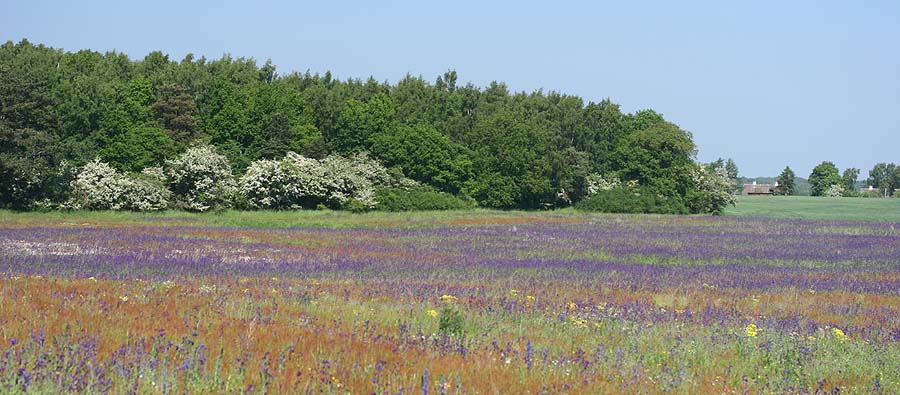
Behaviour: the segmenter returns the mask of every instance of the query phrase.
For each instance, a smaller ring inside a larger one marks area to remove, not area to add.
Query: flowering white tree
[[[237,189],[231,170],[230,162],[225,156],[217,153],[213,147],[207,145],[190,148],[176,160],[167,160],[165,166],[165,174],[169,187],[175,195],[177,206],[188,210],[203,211],[217,207],[225,207],[229,206]]]
[[[325,177],[325,170],[317,160],[304,157],[290,151],[283,160],[261,160],[253,162],[239,181],[239,187],[249,206],[255,208],[273,208],[278,209],[308,207],[323,202],[326,198],[328,190],[328,184]]]
[[[418,185],[418,183],[405,177],[394,175],[377,161],[364,154],[357,154],[348,158],[337,155],[330,156],[320,161],[289,152],[282,160],[261,160],[253,162],[239,181],[240,191],[248,206],[255,208],[284,209],[288,208],[312,207],[321,203],[339,207],[354,201],[366,208],[373,208],[377,203],[375,199],[375,188],[384,186],[409,187]]]
[[[597,173],[593,173],[585,176],[585,181],[587,193],[589,196],[597,193],[601,191],[608,191],[621,186],[621,182],[618,177],[614,176],[607,178]]]
[[[327,199],[330,203],[340,205],[347,203],[350,199],[354,199],[366,207],[373,208],[377,203],[374,198],[375,192],[375,184],[372,179],[378,179],[380,169],[363,166],[358,166],[352,161],[338,155],[332,155],[323,159],[321,163],[325,173],[325,177],[328,187]]]
[[[71,196],[69,201],[65,206],[70,208],[100,210],[104,209],[121,210],[153,211],[165,209],[168,205],[171,194],[161,183],[153,179],[131,176],[117,172],[114,168],[96,158],[82,167],[71,183]]]
[[[825,193],[826,198],[827,197],[838,198],[843,197],[845,190],[843,186],[838,184],[833,184],[835,185],[831,185]]]
[[[736,198],[733,193],[734,185],[726,169],[721,167],[714,168],[712,171],[708,170],[703,166],[695,166],[692,170],[691,175],[697,191],[689,196],[691,208],[695,212],[710,213],[717,215],[722,214],[726,206],[736,204]]]

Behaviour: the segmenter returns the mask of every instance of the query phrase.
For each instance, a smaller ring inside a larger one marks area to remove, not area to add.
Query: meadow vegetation
[[[460,211],[355,214],[332,211],[186,213],[76,212],[22,213],[0,212],[0,388],[7,393],[181,393],[502,393],[893,393],[900,390],[900,275],[895,260],[900,253],[900,233],[894,223],[722,217],[588,214],[566,210],[547,212]]]

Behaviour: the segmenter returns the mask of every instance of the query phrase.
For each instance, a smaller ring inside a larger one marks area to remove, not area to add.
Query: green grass
[[[0,210],[0,222],[25,226],[55,226],[61,223],[73,225],[84,224],[148,224],[190,226],[225,226],[267,228],[307,227],[328,228],[428,228],[436,226],[444,226],[457,220],[467,221],[474,220],[482,220],[486,223],[496,220],[543,217],[564,217],[589,215],[570,209],[551,211],[506,211],[479,209],[468,210],[352,213],[345,211],[320,210],[272,211],[247,211],[229,210],[220,212],[198,213],[176,211],[150,212],[146,213],[125,211],[73,211],[19,212],[7,210]]]
[[[739,196],[737,206],[726,208],[726,215],[741,217],[756,217],[837,220],[854,220],[900,222],[900,199],[864,198],[834,198],[799,196]]]

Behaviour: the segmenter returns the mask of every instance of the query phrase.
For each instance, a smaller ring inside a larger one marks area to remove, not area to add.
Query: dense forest
[[[369,79],[335,79],[331,73],[277,72],[271,61],[259,66],[253,59],[225,57],[213,60],[188,54],[178,62],[157,51],[135,61],[120,52],[66,51],[24,41],[5,43],[0,51],[0,206],[29,209],[36,201],[49,205],[67,199],[73,177],[61,168],[77,169],[98,158],[122,174],[137,173],[176,158],[191,147],[210,145],[228,160],[235,178],[245,173],[255,161],[284,159],[289,153],[320,160],[336,155],[350,157],[363,151],[391,171],[440,192],[459,196],[482,207],[531,209],[572,205],[587,197],[591,178],[626,183],[652,194],[677,213],[706,211],[697,175],[696,150],[691,134],[650,109],[626,114],[611,100],[585,103],[582,98],[551,91],[511,92],[505,84],[496,81],[483,88],[459,83],[456,71],[448,71],[431,82],[409,74],[395,84]]]

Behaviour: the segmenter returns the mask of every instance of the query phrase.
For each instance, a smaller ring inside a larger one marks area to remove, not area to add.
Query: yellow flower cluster
[[[439,315],[437,311],[433,309],[431,309],[426,311],[426,314],[432,317],[436,317]]]
[[[747,337],[753,338],[757,337],[759,330],[759,329],[755,324],[751,323],[752,324],[747,325],[745,329],[745,333]]]
[[[832,331],[833,335],[838,339],[843,342],[849,340],[849,338],[842,330],[837,328],[833,328]]]
[[[459,299],[458,298],[452,295],[445,294],[440,297],[440,301],[447,303],[453,303],[457,301]]]

